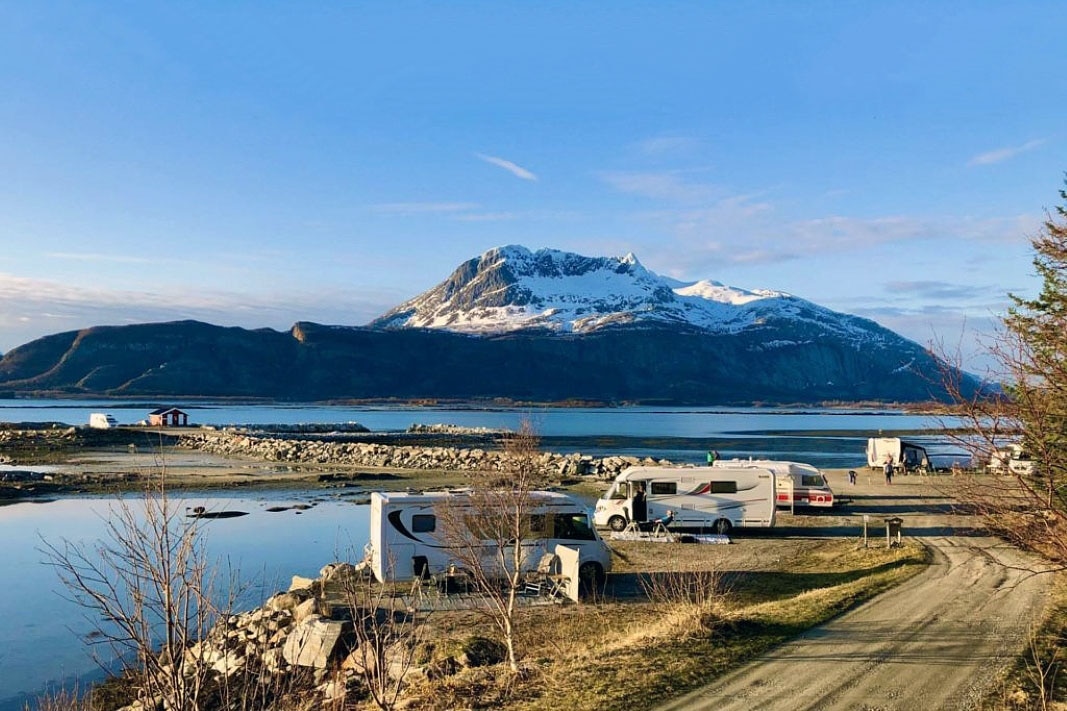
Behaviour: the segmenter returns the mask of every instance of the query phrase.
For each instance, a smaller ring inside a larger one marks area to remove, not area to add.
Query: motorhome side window
[[[544,534],[546,527],[546,517],[542,514],[534,514],[529,516],[527,527],[531,537],[539,537]]]
[[[436,516],[432,514],[413,514],[412,519],[411,528],[414,533],[421,533],[434,532],[436,527]]]
[[[675,495],[677,492],[677,482],[657,482],[653,481],[651,484],[651,490],[650,492],[652,496],[665,495]]]
[[[501,537],[507,537],[507,531],[503,530],[507,523],[501,523],[500,518],[492,518],[486,515],[482,515],[466,514],[463,519],[463,523],[468,532],[476,538],[484,540],[495,540]]]
[[[737,485],[736,481],[712,481],[710,484],[710,493],[732,494],[737,492]]]
[[[554,537],[558,539],[575,540],[595,540],[595,534],[589,524],[587,515],[580,513],[572,514],[557,514],[554,521],[555,525]]]

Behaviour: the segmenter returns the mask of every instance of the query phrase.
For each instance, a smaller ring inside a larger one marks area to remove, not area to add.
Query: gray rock
[[[293,611],[293,618],[298,625],[312,616],[319,614],[319,607],[316,598],[309,598],[298,605]]]
[[[288,635],[283,646],[283,658],[291,665],[326,669],[337,651],[345,631],[345,622],[326,620],[314,614],[296,626]]]

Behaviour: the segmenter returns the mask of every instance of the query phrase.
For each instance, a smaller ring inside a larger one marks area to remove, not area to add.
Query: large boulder
[[[287,637],[283,646],[283,656],[290,665],[326,669],[335,656],[340,654],[346,629],[346,622],[328,620],[316,615],[312,615],[294,627]]]

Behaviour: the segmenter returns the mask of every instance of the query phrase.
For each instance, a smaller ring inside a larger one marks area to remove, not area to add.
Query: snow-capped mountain
[[[460,266],[442,283],[393,309],[369,325],[381,328],[427,328],[469,333],[497,334],[538,328],[559,333],[587,333],[610,327],[656,325],[691,327],[714,334],[736,333],[775,323],[807,324],[815,330],[858,339],[884,338],[886,332],[871,321],[833,311],[783,292],[768,290],[751,291],[711,281],[682,282],[657,275],[643,266],[635,256],[593,258],[546,248],[533,252],[522,246],[513,245],[492,249]]]
[[[590,258],[564,252],[511,246],[492,250],[461,265],[446,281],[363,327],[298,323],[288,332],[226,328],[191,321],[92,328],[55,334],[16,348],[0,359],[0,388],[13,393],[122,397],[235,396],[307,401],[331,399],[504,399],[520,402],[565,402],[722,405],[726,404],[918,401],[946,397],[939,380],[945,366],[923,347],[868,320],[836,312],[782,292],[744,290],[709,281],[683,283],[653,274],[631,254],[621,258]],[[976,389],[979,381],[963,374],[962,387]]]

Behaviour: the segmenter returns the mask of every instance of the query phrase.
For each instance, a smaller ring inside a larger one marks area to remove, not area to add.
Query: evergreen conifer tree
[[[1012,294],[1013,305],[1003,322],[1007,332],[1006,346],[999,355],[1011,374],[1012,381],[1007,389],[1011,399],[1012,414],[1022,433],[1024,446],[1034,460],[1033,474],[1043,489],[1045,503],[1048,508],[1067,509],[1067,371],[1067,189],[1059,191],[1063,203],[1047,216],[1042,230],[1031,242],[1035,253],[1033,264],[1044,285],[1037,298],[1025,299]]]

